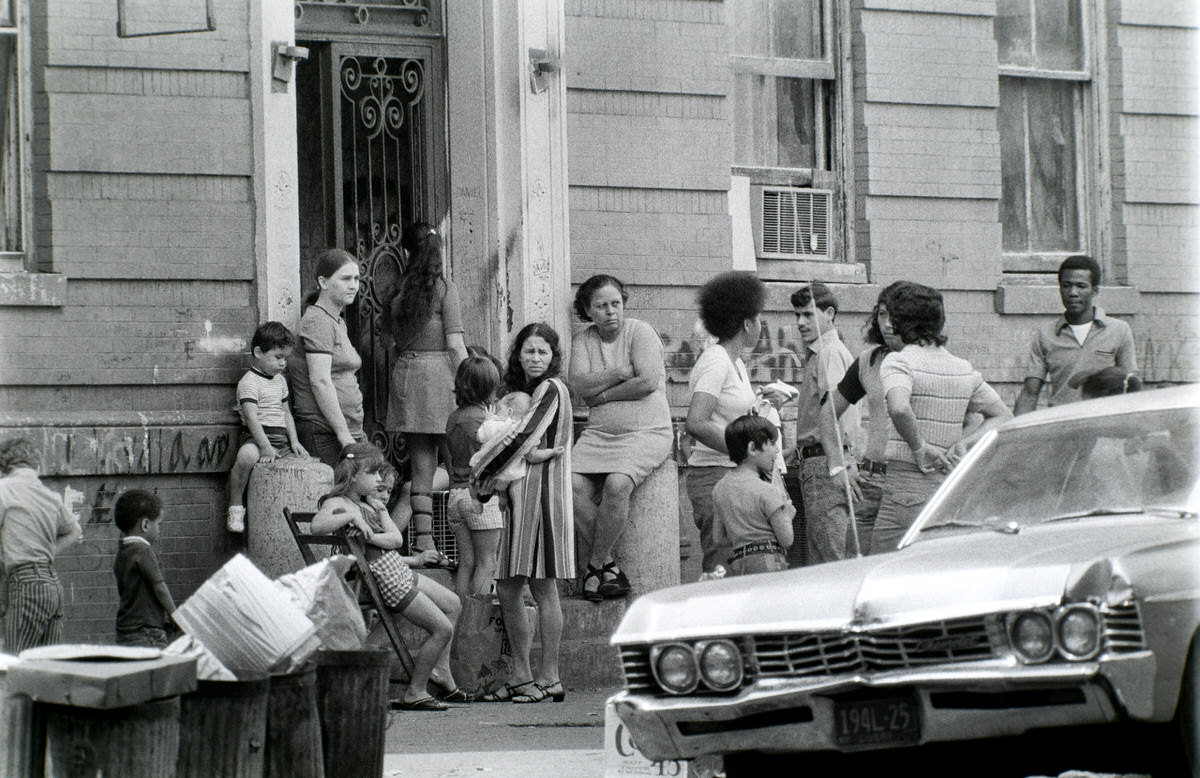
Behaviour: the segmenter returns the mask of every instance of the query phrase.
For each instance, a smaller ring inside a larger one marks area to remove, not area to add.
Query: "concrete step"
[[[623,682],[618,652],[607,642],[624,615],[628,602],[624,599],[603,601],[596,603],[574,597],[562,597],[564,623],[563,639],[560,648],[560,672],[575,688],[596,688],[618,686]],[[396,622],[411,653],[425,640],[426,633],[400,617]],[[390,647],[382,625],[376,625],[367,641],[369,645]],[[535,625],[534,646],[531,656],[535,666],[540,657],[540,636]],[[406,677],[399,660],[394,659],[391,678],[398,681]],[[433,577],[447,576],[444,571],[433,571]]]

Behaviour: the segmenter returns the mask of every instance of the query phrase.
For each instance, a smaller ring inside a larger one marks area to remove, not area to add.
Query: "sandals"
[[[547,699],[547,691],[532,680],[524,683],[513,685],[508,684],[493,692],[483,695],[477,699],[482,702],[511,702],[521,704],[537,703]]]
[[[600,571],[601,579],[597,592],[601,599],[614,599],[626,596],[631,591],[631,586],[624,572],[617,569],[615,561],[606,564]]]
[[[581,583],[581,594],[584,599],[594,602],[601,602],[605,597],[599,592],[599,586],[603,579],[603,569],[594,567],[588,563],[586,573]],[[591,590],[587,588],[587,582],[594,578],[597,582],[597,589]]]
[[[547,685],[536,684],[546,697],[550,697],[556,703],[565,701],[565,690],[560,680]]]
[[[395,710],[412,711],[445,711],[450,708],[444,703],[430,696],[427,696],[410,702],[402,699],[391,700],[389,704],[391,709]]]
[[[515,687],[509,687],[513,693],[511,699],[513,703],[522,704],[529,704],[542,702],[547,699],[547,693],[545,689],[532,680],[523,684],[520,684]],[[525,690],[531,688],[531,691]]]
[[[444,702],[455,703],[468,703],[475,700],[475,696],[457,686],[452,689],[442,682],[436,679],[431,678],[430,683],[437,698]]]

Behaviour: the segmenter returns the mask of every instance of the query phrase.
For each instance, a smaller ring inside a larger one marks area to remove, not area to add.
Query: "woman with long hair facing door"
[[[432,489],[439,449],[450,413],[455,409],[454,375],[458,365],[466,356],[461,311],[457,287],[443,272],[442,240],[434,228],[425,222],[414,222],[404,230],[401,241],[407,260],[399,289],[390,306],[390,321],[395,360],[392,372],[385,427],[388,431],[402,433],[411,468],[412,545],[417,550],[433,550],[432,521]]]

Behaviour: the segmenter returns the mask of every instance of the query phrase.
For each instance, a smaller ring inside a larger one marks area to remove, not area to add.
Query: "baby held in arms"
[[[486,419],[479,425],[477,434],[479,442],[485,447],[471,457],[471,465],[475,466],[483,450],[490,450],[505,437],[511,435],[521,428],[523,418],[530,409],[532,397],[528,393],[513,391],[501,398],[489,409]],[[497,487],[502,487],[524,478],[528,469],[527,463],[537,463],[545,461],[563,453],[562,447],[556,448],[536,448],[529,452],[523,460],[517,460],[495,476],[494,481]]]

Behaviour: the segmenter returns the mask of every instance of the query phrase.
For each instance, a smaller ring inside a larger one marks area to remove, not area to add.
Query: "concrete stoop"
[[[560,648],[560,671],[564,684],[573,689],[613,688],[622,684],[623,679],[618,651],[608,642],[624,614],[627,604],[626,599],[610,600],[597,603],[566,595],[562,599],[564,622],[563,639]],[[402,618],[398,618],[397,623],[410,652],[415,652],[426,636],[425,632]],[[381,625],[376,625],[368,636],[367,645],[391,647]],[[393,659],[391,676],[393,681],[406,680],[406,675],[397,658]],[[535,666],[540,658],[540,636],[535,629],[535,642],[531,658]],[[434,571],[432,576],[449,587],[449,575],[442,571]]]

